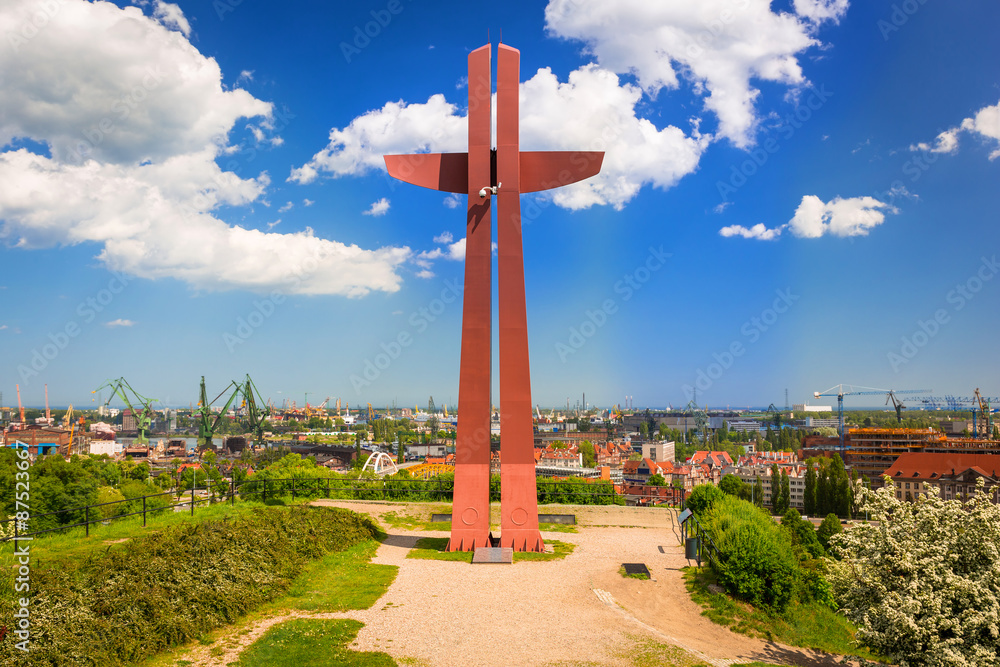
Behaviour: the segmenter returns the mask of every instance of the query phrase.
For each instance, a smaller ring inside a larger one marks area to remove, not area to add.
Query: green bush
[[[725,493],[713,484],[704,484],[695,487],[685,502],[685,507],[691,510],[699,516],[714,506],[716,502],[725,497]]]
[[[820,543],[825,550],[829,550],[830,544],[830,538],[843,532],[843,529],[840,520],[836,514],[830,513],[824,519],[817,532],[817,536]]]
[[[106,520],[125,513],[125,496],[119,490],[106,486],[102,486],[97,489],[95,504],[100,505],[94,509],[99,517]]]
[[[799,559],[814,558],[812,559],[822,558],[825,554],[825,549],[818,539],[815,529],[810,521],[803,519],[796,509],[791,508],[786,511],[781,520],[781,524],[788,532],[794,549]]]
[[[99,551],[85,559],[33,564],[31,609],[32,641],[28,661],[9,641],[0,643],[0,664],[113,667],[136,663],[166,648],[198,638],[211,629],[227,624],[285,592],[306,562],[375,537],[379,530],[370,520],[343,509],[298,506],[290,508],[264,508],[210,522],[182,524]],[[0,623],[13,627],[12,605],[5,605]]]
[[[757,606],[783,612],[794,597],[797,583],[797,563],[788,534],[763,511],[750,503],[728,495],[722,494],[704,515],[704,523],[721,555],[711,560],[720,582],[731,595]]]

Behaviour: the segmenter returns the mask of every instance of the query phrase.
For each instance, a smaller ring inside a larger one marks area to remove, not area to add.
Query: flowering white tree
[[[862,512],[867,509],[874,523],[861,524],[831,539],[832,551],[843,560],[831,562],[828,577],[842,612],[858,627],[857,640],[902,667],[1000,667],[1000,506],[991,503],[981,478],[977,483],[977,491],[969,500],[942,500],[935,490],[914,502],[897,500],[891,479],[886,478],[886,486],[876,491],[861,488],[857,491]]]

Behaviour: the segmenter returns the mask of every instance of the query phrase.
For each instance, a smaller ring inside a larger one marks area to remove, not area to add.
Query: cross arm
[[[384,158],[389,175],[399,180],[422,187],[451,193],[468,194],[468,153],[419,153],[417,154],[385,155]]]
[[[524,193],[541,191],[571,184],[599,174],[605,152],[595,151],[521,151],[519,160],[520,192]]]

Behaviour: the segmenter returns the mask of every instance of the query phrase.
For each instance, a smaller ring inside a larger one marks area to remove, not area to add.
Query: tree
[[[975,494],[968,500],[942,500],[935,489],[914,503],[896,499],[896,487],[887,476],[886,486],[876,491],[858,489],[860,510],[868,510],[875,524],[862,523],[832,539],[831,549],[841,560],[828,563],[828,577],[842,613],[857,626],[857,639],[893,663],[917,667],[945,666],[955,667],[1000,665],[1000,644],[997,639],[997,622],[1000,612],[1000,505],[992,504],[982,479],[977,481]]]
[[[794,548],[799,554],[799,558],[821,558],[825,553],[824,549],[819,541],[815,530],[811,522],[804,520],[796,509],[790,507],[784,514],[780,524],[788,530]]]
[[[827,490],[829,497],[830,511],[842,517],[850,517],[851,492],[849,478],[842,459],[839,454],[835,454],[831,460],[829,480]]]
[[[807,468],[804,483],[804,504],[803,511],[806,516],[812,516],[816,515],[816,491],[817,477],[815,469],[811,462],[807,462]]]
[[[685,507],[690,509],[698,515],[710,508],[722,498],[726,497],[726,494],[713,484],[703,484],[695,487],[689,495],[685,502]]]
[[[779,469],[776,463],[773,463],[771,467],[771,508],[774,515],[784,514],[781,510],[781,479]]]
[[[742,497],[745,484],[740,478],[735,475],[732,474],[723,476],[718,486],[723,492],[736,497]]]
[[[593,468],[596,464],[596,454],[595,449],[592,443],[588,441],[584,441],[578,446],[579,451],[582,455],[583,461],[583,467],[588,468]]]
[[[436,416],[432,416],[427,420],[426,425],[429,432],[432,438],[435,437],[439,429],[439,421]]]
[[[666,481],[662,474],[656,473],[647,478],[646,484],[650,486],[666,486]]]
[[[782,468],[781,475],[781,513],[783,514],[789,510],[790,506],[790,481],[787,472]]]
[[[817,473],[816,494],[815,515],[825,515],[832,510],[828,491],[829,483],[829,475],[828,466],[821,465]]]
[[[96,508],[97,513],[101,518],[106,520],[125,513],[124,502],[126,499],[122,492],[116,489],[107,486],[98,488],[96,498],[96,504],[101,505]]]
[[[835,535],[844,532],[840,520],[835,514],[830,513],[824,519],[817,532],[818,539],[823,548],[829,550],[830,546],[830,538]]]
[[[757,475],[752,496],[752,500],[755,505],[759,507],[763,507],[763,501],[764,495],[761,477]]]

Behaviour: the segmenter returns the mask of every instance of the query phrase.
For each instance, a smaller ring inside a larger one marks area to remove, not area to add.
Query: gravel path
[[[373,562],[400,566],[399,574],[389,590],[371,609],[335,614],[295,613],[258,622],[244,635],[223,640],[233,645],[223,656],[210,656],[207,648],[198,647],[183,658],[205,667],[226,665],[273,624],[289,618],[353,618],[365,624],[351,647],[357,650],[387,652],[398,661],[431,667],[570,664],[627,665],[621,654],[642,637],[679,646],[705,662],[720,667],[738,662],[759,661],[807,667],[831,667],[840,663],[832,656],[741,636],[708,621],[688,596],[679,569],[686,565],[671,511],[646,508],[562,506],[542,512],[577,513],[579,533],[543,533],[543,537],[576,544],[574,552],[561,561],[472,566],[464,563],[404,558],[419,537],[447,536],[447,532],[402,530],[383,524],[390,536],[379,548]],[[430,516],[428,506],[352,501],[317,501],[317,504],[344,507],[379,518],[386,512]],[[644,581],[621,577],[618,570],[623,562],[645,562],[654,580]]]

